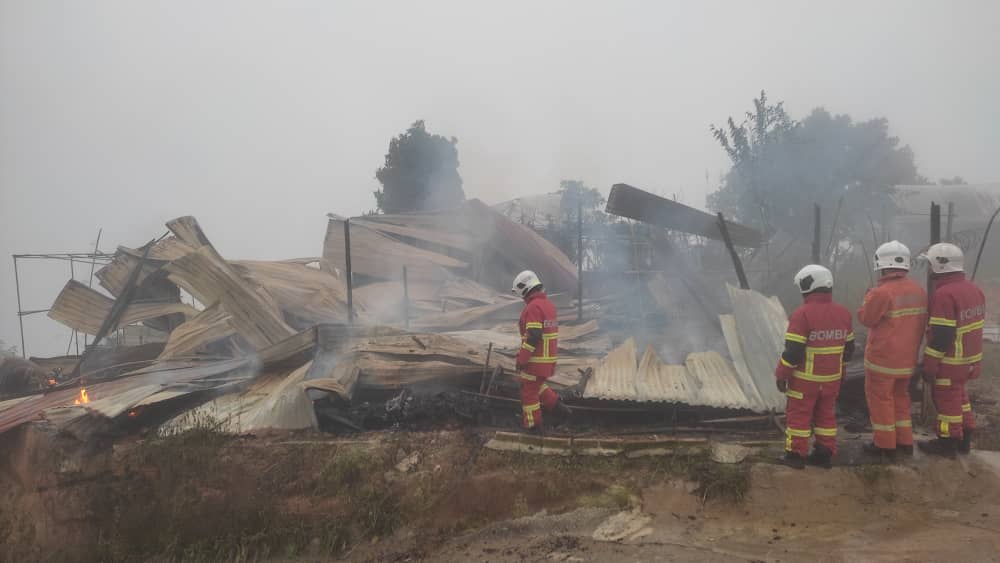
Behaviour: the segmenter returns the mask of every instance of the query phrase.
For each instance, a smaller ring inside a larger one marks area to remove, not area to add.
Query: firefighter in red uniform
[[[953,244],[940,243],[931,246],[924,256],[929,261],[934,289],[930,302],[929,326],[922,367],[927,384],[932,385],[932,399],[938,412],[936,428],[938,439],[918,444],[920,450],[930,454],[952,457],[957,453],[969,453],[975,422],[966,388],[967,381],[980,376],[983,346],[982,342],[986,303],[984,294],[975,284],[966,279],[963,266],[964,258],[961,249]]]
[[[837,450],[836,445],[837,425],[835,407],[846,363],[851,358],[854,348],[854,338],[850,311],[832,300],[833,276],[827,268],[819,265],[808,265],[796,274],[794,281],[804,298],[804,303],[791,314],[785,338],[785,349],[780,358],[775,373],[778,389],[787,394],[786,421],[785,464],[800,470],[808,463],[826,468],[831,467],[831,461]],[[812,453],[807,456],[810,435],[815,431],[815,445]]]
[[[908,456],[913,454],[913,440],[909,383],[917,364],[927,316],[927,296],[923,288],[907,276],[911,262],[909,249],[897,240],[880,245],[875,254],[875,268],[881,275],[877,286],[868,291],[857,315],[858,322],[869,328],[865,350],[865,392],[873,429],[873,442],[863,446],[864,452],[884,460],[893,460],[899,451]]]
[[[516,366],[521,386],[521,397],[524,428],[533,433],[542,433],[542,410],[559,412],[567,416],[571,412],[562,402],[559,397],[545,382],[554,374],[558,355],[558,318],[556,306],[549,300],[537,275],[531,271],[523,271],[514,279],[512,291],[523,298],[526,304],[520,316],[519,327],[521,346],[516,358]]]

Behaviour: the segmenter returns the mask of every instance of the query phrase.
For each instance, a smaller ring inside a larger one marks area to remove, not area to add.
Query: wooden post
[[[922,424],[927,425],[936,415],[932,397],[932,386],[927,384],[925,379],[921,376],[922,388],[921,417]],[[932,201],[930,215],[930,245],[936,244],[941,242],[941,210],[940,206]],[[927,280],[928,310],[930,310],[934,289],[932,270],[928,263]]]
[[[348,217],[344,222],[345,258],[345,273],[347,292],[347,316],[348,324],[352,324],[354,315],[353,306],[353,284],[351,258],[350,227],[350,220]]]
[[[750,287],[739,256],[735,249],[729,234],[725,219],[721,211],[717,215],[721,234],[724,242],[734,264],[741,289],[750,289]]]
[[[577,243],[578,279],[577,288],[577,317],[578,322],[582,322],[583,318],[583,309],[582,305],[583,293],[583,224],[582,215],[583,211],[582,196],[582,190],[578,190],[577,197],[578,201],[577,212],[578,210],[577,225],[578,232]]]
[[[819,204],[814,204],[814,235],[812,249],[812,262],[815,264],[820,264],[821,226],[821,209]]]
[[[99,227],[99,230],[95,244],[95,248],[94,253],[92,257],[91,266],[90,276],[88,282],[88,287],[92,288],[95,266],[96,268],[96,258],[99,253],[99,248],[100,240],[102,235],[103,229]],[[88,336],[84,332],[84,347],[86,350]]]
[[[402,267],[403,298],[403,309],[404,325],[408,330],[410,325],[409,318],[409,309],[408,286],[407,268],[404,264]]]
[[[20,330],[21,346],[22,358],[26,358],[24,331],[23,325],[22,304],[20,292],[19,277],[17,263],[17,257],[16,254],[13,258],[15,278],[16,291],[18,310],[18,318]]]

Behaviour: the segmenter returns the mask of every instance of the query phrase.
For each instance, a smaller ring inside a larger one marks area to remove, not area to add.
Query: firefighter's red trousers
[[[873,440],[876,447],[883,449],[894,449],[898,446],[913,446],[911,414],[911,402],[909,394],[909,377],[893,377],[866,369],[865,376],[865,393],[873,429]]]
[[[835,404],[840,391],[841,380],[823,383],[808,381],[792,376],[788,381],[786,412],[786,450],[804,456],[808,454],[809,438],[814,430],[816,444],[826,447],[832,454],[836,453],[836,444],[837,424],[835,410]]]
[[[523,426],[528,429],[542,425],[542,408],[550,412],[558,402],[558,395],[545,384],[545,378],[523,373],[518,374],[521,385],[521,399],[523,415]]]
[[[946,366],[942,365],[935,380],[932,392],[932,397],[935,407],[938,412],[936,428],[938,437],[961,439],[964,435],[964,430],[975,430],[975,421],[966,387],[969,373],[969,366]]]

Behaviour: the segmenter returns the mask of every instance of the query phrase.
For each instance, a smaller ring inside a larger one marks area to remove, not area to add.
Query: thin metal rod
[[[743,268],[743,265],[730,237],[725,218],[721,211],[717,215],[721,234],[724,242],[734,264],[739,282],[742,289],[750,289],[749,283]]]
[[[980,264],[982,255],[989,236],[992,225],[1000,212],[1000,208],[998,208],[992,215],[987,225],[979,248],[971,278],[974,282]]]
[[[26,358],[25,342],[24,333],[21,297],[19,283],[18,264],[18,258],[15,254],[13,258],[15,278],[18,312],[18,318],[20,330],[21,346],[22,358]]]
[[[351,258],[350,225],[350,220],[348,217],[344,222],[345,259],[345,272],[347,291],[347,316],[348,324],[352,324],[354,316],[353,301],[353,284]]]
[[[583,299],[583,224],[582,214],[583,212],[582,193],[582,186],[578,186],[577,195],[578,204],[577,209],[577,228],[578,232],[577,243],[578,280],[577,287],[577,318],[578,322],[582,322],[583,318],[583,307],[582,303]]]
[[[75,342],[76,350],[76,355],[79,355],[79,344],[78,331],[75,329],[73,329],[71,334],[70,343],[68,343],[67,348],[66,355],[69,355],[70,345]],[[75,261],[73,257],[70,257],[70,261],[71,279],[75,280]]]
[[[90,277],[88,283],[88,287],[92,288],[92,284],[94,275],[94,271],[96,264],[96,259],[93,259],[91,263],[91,268]],[[100,227],[95,244],[95,249],[94,254],[95,258],[99,251],[99,245],[103,229]]]
[[[831,224],[831,233],[826,252],[828,256],[833,252],[833,248],[836,236],[836,229],[842,209],[844,201],[844,196],[841,196],[838,201],[838,205]]]
[[[921,378],[922,386],[921,419],[924,425],[928,424],[934,415],[935,405],[933,405],[932,388],[927,383],[925,379]],[[941,212],[940,205],[932,201],[930,215],[930,245],[938,244],[941,240]],[[926,288],[928,297],[928,310],[932,310],[932,301],[934,292],[933,273],[933,269],[928,265]]]
[[[95,258],[91,262],[91,269],[89,278],[88,283],[88,287],[92,288],[94,273],[96,262],[96,256],[99,252],[99,245],[103,229],[99,227],[99,231],[95,243],[95,247],[94,254]],[[85,333],[84,338],[84,348],[86,351],[87,343],[87,339],[88,337]],[[147,252],[143,254],[148,256],[148,249]],[[94,342],[97,343],[96,339]]]

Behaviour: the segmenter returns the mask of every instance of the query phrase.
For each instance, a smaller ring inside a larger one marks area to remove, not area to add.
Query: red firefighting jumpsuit
[[[542,408],[551,411],[558,403],[558,395],[545,384],[546,380],[554,374],[558,355],[558,319],[556,306],[548,299],[544,291],[539,290],[528,295],[525,307],[520,316],[519,327],[522,343],[516,361],[521,387],[521,397],[524,427],[529,429],[542,425]],[[537,334],[540,329],[541,333],[540,341],[532,342],[531,333]]]
[[[975,428],[975,422],[966,388],[966,382],[979,376],[983,351],[982,340],[986,306],[984,294],[975,284],[967,280],[963,271],[935,277],[935,289],[931,299],[927,344],[924,351],[923,370],[928,377],[933,379],[932,397],[938,413],[937,435],[942,438],[962,439],[965,429],[971,430]]]
[[[893,271],[881,277],[877,286],[867,293],[863,304],[857,313],[858,322],[869,328],[865,352],[865,392],[873,428],[873,441],[877,448],[893,450],[898,446],[913,446],[909,381],[917,364],[927,316],[927,298],[924,289],[908,277],[906,271]]]
[[[788,381],[786,413],[786,451],[796,453],[803,457],[808,453],[809,437],[815,428],[816,444],[829,450],[831,455],[836,453],[837,426],[835,404],[840,388],[845,362],[853,352],[853,338],[851,315],[847,309],[833,301],[830,293],[814,292],[805,296],[805,302],[791,314],[786,335],[786,348],[779,361],[775,374],[776,379]]]

